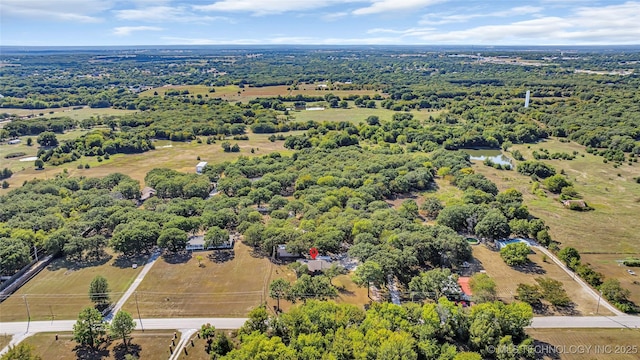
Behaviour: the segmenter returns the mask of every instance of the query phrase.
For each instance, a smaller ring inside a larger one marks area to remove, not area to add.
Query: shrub
[[[640,267],[640,259],[636,258],[628,258],[622,261],[625,266],[636,267]]]
[[[10,153],[4,156],[4,158],[8,159],[13,158],[21,157],[27,154],[24,152],[16,152],[14,153]]]

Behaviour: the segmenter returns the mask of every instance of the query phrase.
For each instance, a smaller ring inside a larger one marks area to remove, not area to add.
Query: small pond
[[[487,159],[491,160],[494,163],[502,165],[512,165],[510,159],[504,155],[503,155],[501,151],[496,149],[463,149],[463,151],[469,154],[472,161],[484,161]]]

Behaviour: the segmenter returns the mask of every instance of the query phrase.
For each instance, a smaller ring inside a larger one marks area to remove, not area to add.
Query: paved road
[[[631,328],[636,329],[640,327],[640,317],[627,315],[621,316],[561,316],[539,317],[534,317],[531,328]]]
[[[166,318],[164,319],[142,319],[142,327],[137,319],[136,322],[136,329],[155,330],[171,330],[182,329],[181,332],[186,332],[186,329],[198,329],[204,324],[209,323],[217,329],[238,329],[248,320],[245,318]],[[8,351],[8,347],[17,344],[26,338],[36,333],[47,332],[65,332],[72,331],[76,320],[60,320],[56,321],[13,322],[0,323],[0,334],[8,334],[13,336],[11,343],[6,347],[0,351],[0,355]]]
[[[630,328],[635,329],[640,328],[640,317],[626,315],[622,316],[576,316],[572,317],[568,316],[534,317],[531,328],[554,328],[558,329],[567,328]],[[183,334],[192,334],[200,328],[202,324],[210,323],[218,329],[238,329],[246,322],[247,318],[167,318],[163,319],[141,319],[145,330],[172,330],[179,329]],[[0,323],[0,333],[13,335],[12,346],[36,333],[45,332],[60,332],[71,331],[76,320],[61,320],[57,321],[13,322]],[[184,335],[179,344],[185,345],[188,337]],[[0,351],[0,355],[8,351],[8,346]],[[136,320],[137,325],[136,329],[142,329],[138,320]]]
[[[585,292],[593,297],[597,302],[598,300],[601,306],[607,309],[617,316],[625,316],[625,313],[620,311],[608,302],[597,292],[588,285],[585,281],[572,271],[561,261],[552,253],[547,249],[538,245],[535,245],[534,248],[544,253],[547,257],[553,261],[579,284],[583,288]]]
[[[169,358],[169,360],[177,360],[180,356],[183,351],[189,340],[198,330],[196,329],[179,329],[181,336],[173,352]]]

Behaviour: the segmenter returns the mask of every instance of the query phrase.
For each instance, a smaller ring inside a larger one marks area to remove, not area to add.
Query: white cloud
[[[112,7],[114,2],[110,0],[57,0],[53,1],[49,0],[2,0],[0,3],[0,11],[3,17],[9,17],[31,19],[45,19],[58,21],[97,22],[103,21],[101,18],[94,16]]]
[[[544,8],[531,6],[522,6],[505,10],[486,13],[452,14],[444,14],[440,13],[434,14],[426,14],[420,22],[420,24],[439,25],[443,24],[467,22],[468,21],[475,18],[502,17],[523,16],[521,15],[537,14],[541,12]]]
[[[151,26],[123,26],[121,27],[117,27],[113,29],[113,34],[119,36],[126,36],[130,35],[134,32],[145,31],[161,31],[164,29],[163,28]]]
[[[353,11],[353,14],[358,15],[364,15],[382,13],[397,11],[405,11],[423,8],[436,4],[448,1],[449,0],[372,0],[369,6],[357,9]]]
[[[313,10],[330,6],[353,3],[371,2],[376,0],[220,0],[208,5],[197,5],[193,7],[196,9],[206,11],[237,12],[248,12],[258,16],[272,14],[278,14],[288,12],[295,12]]]
[[[358,38],[323,38],[307,37],[285,36],[278,36],[278,37],[259,39],[244,39],[220,40],[201,38],[165,37],[160,38],[168,45],[266,45],[357,45],[368,45],[397,44],[395,37]]]
[[[554,45],[574,45],[637,44],[640,37],[640,2],[628,2],[623,4],[574,8],[569,15],[563,17],[555,16],[548,16],[502,24],[486,25],[457,30],[443,32],[428,28],[412,28],[400,30],[390,29],[371,29],[368,33],[392,33],[406,39],[405,43],[417,43],[434,44],[438,43],[459,44],[471,44]]]
[[[114,13],[118,19],[132,21],[159,22],[211,22],[219,20],[224,20],[229,21],[229,19],[224,17],[201,16],[194,13],[184,6],[152,6],[150,7],[146,7],[134,9],[116,10]]]

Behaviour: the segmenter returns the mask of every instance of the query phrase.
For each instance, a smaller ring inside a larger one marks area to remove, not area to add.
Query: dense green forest
[[[534,142],[551,135],[576,141],[610,161],[624,162],[640,154],[640,120],[638,116],[638,75],[601,75],[574,73],[575,70],[637,70],[637,52],[615,54],[583,52],[567,59],[545,52],[499,52],[482,54],[487,58],[503,56],[518,59],[532,59],[540,62],[520,66],[503,63],[490,63],[459,55],[464,51],[422,51],[402,48],[359,51],[336,49],[331,51],[262,49],[257,55],[249,50],[238,50],[236,54],[209,52],[180,56],[154,54],[68,54],[3,56],[5,62],[22,66],[4,66],[0,75],[0,107],[38,109],[83,105],[142,110],[138,114],[83,122],[75,124],[64,118],[30,123],[15,121],[0,131],[1,138],[36,134],[47,130],[60,132],[73,127],[90,127],[103,124],[125,132],[133,130],[137,138],[171,138],[177,140],[191,140],[198,136],[240,134],[250,127],[255,132],[272,132],[296,129],[319,128],[320,124],[294,124],[283,112],[295,102],[322,102],[331,107],[339,107],[342,100],[353,101],[355,106],[378,106],[400,112],[412,109],[444,109],[448,110],[424,123],[400,120],[383,126],[385,137],[377,136],[374,140],[395,143],[399,135],[414,149],[482,147],[498,147],[506,143]],[[168,84],[218,86],[230,85],[251,86],[286,85],[294,89],[301,83],[329,83],[320,96],[274,96],[231,105],[216,99],[216,93],[195,96],[187,91],[160,97],[138,97],[139,90]],[[363,89],[379,90],[382,96],[372,98],[366,95],[341,97],[330,94],[331,90],[349,91]],[[114,148],[102,150],[110,153],[150,150],[130,136],[120,140],[130,145],[120,151]],[[531,108],[522,107],[525,90],[532,91]],[[358,132],[361,138],[371,139],[373,129],[361,128]],[[86,152],[76,146],[68,146],[57,153]],[[175,119],[187,121],[177,125]]]

